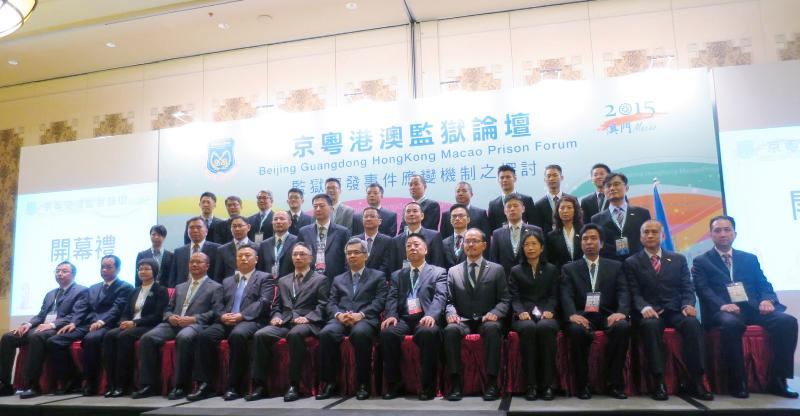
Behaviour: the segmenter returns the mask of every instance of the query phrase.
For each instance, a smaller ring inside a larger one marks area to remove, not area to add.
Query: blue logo
[[[233,167],[235,162],[233,152],[234,139],[227,139],[210,143],[208,149],[208,155],[207,168],[212,173],[224,173],[228,171]]]

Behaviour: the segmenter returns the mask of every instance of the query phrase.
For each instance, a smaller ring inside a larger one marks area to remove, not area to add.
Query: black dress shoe
[[[175,387],[168,395],[168,399],[171,400],[177,400],[186,397],[186,393],[184,389],[183,388]]]
[[[668,396],[665,385],[662,383],[658,383],[655,387],[651,394],[652,399],[658,401],[664,401],[668,400]]]
[[[486,390],[483,395],[483,400],[486,401],[494,401],[498,399],[499,399],[500,393],[498,386],[494,383],[492,383],[487,386]]]
[[[242,396],[234,389],[230,388],[224,393],[223,397],[223,401],[231,401],[239,399]]]
[[[41,391],[39,390],[38,386],[31,386],[31,387],[27,389],[20,394],[20,399],[28,399],[37,397],[41,395]]]
[[[71,380],[60,384],[62,386],[55,390],[54,394],[60,396],[82,391],[75,381]]]
[[[772,382],[768,389],[768,392],[781,397],[794,399],[798,398],[798,393],[790,389],[787,384],[785,379],[781,378],[775,378]]]
[[[585,400],[591,399],[591,394],[589,388],[586,386],[583,387],[578,389],[576,393],[576,396],[578,399]]]
[[[551,401],[554,400],[555,396],[554,392],[552,388],[548,386],[541,390],[540,396],[539,397],[543,400],[547,401]]]
[[[729,392],[732,397],[744,399],[749,397],[749,394],[746,382],[742,382],[740,383],[736,383],[729,388]]]
[[[394,399],[404,394],[404,386],[402,382],[389,383],[390,384],[386,393],[381,397],[385,400],[389,400]]]
[[[115,388],[111,393],[111,395],[106,397],[115,398],[125,397],[126,393],[125,389],[121,388]]]
[[[288,389],[284,396],[284,402],[292,402],[297,400],[300,398],[300,394],[299,389],[295,384],[290,384]]]
[[[359,384],[358,389],[356,395],[356,399],[359,400],[365,400],[369,399],[370,395],[369,386],[366,384],[361,383],[363,384]]]
[[[132,393],[131,399],[140,399],[150,397],[155,395],[156,394],[155,390],[152,386],[148,385],[143,385],[140,389]]]
[[[538,396],[537,391],[535,387],[531,385],[527,386],[525,396],[524,395],[525,400],[529,401],[533,401],[537,400]]]
[[[4,383],[0,383],[0,396],[10,396],[15,394],[15,392],[14,388],[10,385]]]
[[[263,399],[268,397],[268,393],[265,387],[259,386],[254,388],[252,392],[245,397],[245,401],[254,401]]]
[[[332,382],[328,383],[325,383],[319,393],[315,396],[316,400],[324,400],[329,399],[335,396],[335,391],[336,385]]]
[[[115,388],[114,386],[109,384],[109,385],[106,386],[106,390],[104,394],[102,395],[106,398],[108,398],[112,397],[113,391],[114,393]]]
[[[609,390],[609,396],[613,398],[622,400],[623,399],[627,399],[627,396],[622,388],[618,387],[611,387]]]
[[[95,395],[96,393],[96,388],[89,383],[87,383],[81,390],[81,392],[82,396],[86,397],[90,397]]]
[[[418,397],[419,401],[427,401],[432,400],[435,398],[436,394],[434,389],[430,388],[424,388],[419,392]]]
[[[451,383],[451,392],[445,397],[449,401],[459,401],[463,399],[462,385],[463,381],[459,375],[453,375]]]
[[[210,397],[214,394],[212,392],[212,388],[209,383],[202,382],[195,391],[188,395],[186,397],[188,401],[197,401],[205,399]]]
[[[714,400],[713,394],[706,389],[702,381],[694,383],[694,388],[689,391],[689,395],[694,398],[705,401],[710,401]]]

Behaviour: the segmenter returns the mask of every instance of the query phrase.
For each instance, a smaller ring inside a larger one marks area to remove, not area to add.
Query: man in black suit
[[[259,244],[273,235],[273,227],[272,223],[273,213],[271,209],[273,202],[273,196],[271,191],[266,190],[262,190],[257,193],[256,199],[258,212],[247,219],[251,226],[248,238],[255,243]]]
[[[679,254],[662,249],[661,245],[664,237],[662,226],[657,220],[649,220],[642,225],[640,237],[644,250],[626,259],[623,269],[630,287],[634,310],[633,315],[643,342],[649,368],[656,384],[650,395],[656,400],[667,400],[668,396],[664,382],[664,359],[666,352],[662,337],[664,328],[675,328],[681,335],[686,363],[692,379],[688,389],[692,396],[701,400],[712,400],[713,396],[706,389],[703,384],[704,366],[704,335],[694,306],[696,302],[694,290],[686,258]]]
[[[171,265],[168,287],[173,288],[179,284],[188,281],[190,275],[189,266],[191,255],[196,252],[201,252],[207,255],[210,260],[210,270],[212,279],[222,281],[214,273],[215,260],[217,256],[217,249],[221,246],[206,239],[208,231],[202,218],[200,217],[193,217],[187,221],[188,233],[191,239],[190,243],[176,249],[174,254],[172,266]]]
[[[294,266],[291,258],[293,246],[298,242],[298,238],[288,232],[291,221],[289,213],[286,211],[280,210],[273,213],[272,221],[272,225],[274,232],[273,236],[267,239],[260,244],[258,252],[258,260],[257,269],[269,273],[277,279],[278,276],[283,276],[294,271]]]
[[[601,254],[604,257],[620,261],[624,261],[628,257],[642,250],[642,246],[639,237],[639,231],[643,223],[651,218],[650,213],[646,208],[632,206],[627,203],[626,196],[628,189],[628,177],[622,173],[612,172],[606,176],[604,183],[604,189],[609,208],[591,217],[591,222],[598,225],[602,230],[604,238]]]
[[[539,220],[545,236],[554,229],[554,215],[556,203],[565,195],[560,188],[564,178],[561,166],[556,164],[552,164],[545,167],[544,181],[547,188],[547,192],[544,197],[535,202],[535,206]]]
[[[292,235],[299,236],[299,230],[303,227],[314,223],[314,218],[306,214],[302,210],[302,206],[304,202],[304,194],[302,190],[298,188],[292,188],[288,190],[287,199],[287,203],[289,207],[289,212],[291,220],[289,231]]]
[[[424,223],[425,214],[423,213],[421,205],[416,202],[408,202],[403,209],[405,227],[398,235],[393,238],[394,242],[393,265],[391,269],[395,271],[408,266],[408,262],[404,255],[406,255],[405,244],[407,236],[411,234],[420,234],[425,238],[428,249],[428,253],[426,257],[426,261],[431,264],[441,267],[445,266],[444,249],[441,235],[437,231],[425,228]]]
[[[348,241],[344,251],[350,270],[335,277],[332,283],[327,307],[330,320],[319,334],[321,367],[320,378],[324,384],[316,398],[320,400],[331,398],[335,393],[335,382],[339,365],[340,345],[344,337],[348,335],[355,352],[356,366],[356,377],[358,388],[356,396],[357,400],[367,400],[370,395],[370,384],[372,349],[374,341],[377,337],[380,323],[379,316],[384,309],[387,291],[386,276],[380,271],[366,268],[367,250],[366,242],[354,237]]]
[[[426,194],[427,188],[427,184],[425,178],[420,175],[412,175],[409,180],[409,192],[413,202],[419,204],[420,208],[424,215],[422,222],[422,227],[438,232],[439,228],[440,214],[441,210],[438,202],[428,198]],[[404,220],[400,226],[400,232],[403,232],[408,224]]]
[[[199,206],[201,210],[199,217],[201,217],[206,225],[207,230],[211,230],[217,227],[219,223],[225,222],[223,220],[213,216],[213,212],[216,206],[217,199],[214,193],[206,191],[202,193],[199,202]],[[184,231],[184,244],[189,244],[191,240],[188,231],[188,220],[187,225]],[[209,241],[222,244],[214,240],[212,236],[209,233]]]
[[[83,326],[88,326],[88,333],[82,338],[82,355],[84,386],[82,392],[84,396],[92,396],[97,393],[98,377],[102,367],[101,356],[103,338],[109,330],[115,328],[133,290],[131,285],[121,280],[117,276],[122,262],[116,255],[107,255],[101,258],[101,269],[100,273],[103,281],[90,287],[87,297],[88,310]],[[63,356],[54,358],[66,360],[72,360],[69,351],[64,351]]]
[[[465,206],[469,215],[469,221],[468,228],[477,228],[482,230],[487,236],[491,236],[491,230],[487,213],[484,209],[476,207],[471,204],[473,193],[471,185],[467,182],[462,181],[457,184],[455,191],[455,198],[456,204],[460,204]],[[440,233],[444,239],[453,235],[453,226],[450,221],[451,220],[450,211],[446,211],[441,213],[440,228]]]
[[[17,348],[27,345],[28,349],[23,371],[23,376],[27,388],[19,397],[25,399],[39,396],[41,392],[39,381],[45,359],[49,339],[60,333],[64,334],[77,331],[85,333],[85,330],[78,329],[84,320],[87,310],[87,288],[73,282],[77,270],[73,264],[66,261],[57,265],[55,272],[55,279],[59,287],[48,292],[45,296],[39,313],[15,329],[3,335],[0,341],[0,396],[9,396],[15,394],[11,382],[11,375]],[[66,363],[55,363],[63,371],[63,366],[71,364],[70,360]],[[67,393],[70,387],[62,387],[57,393]],[[64,372],[56,374],[63,379]]]
[[[231,230],[231,218],[241,215],[243,204],[241,198],[237,196],[232,195],[225,198],[225,205],[229,218],[213,226],[209,230],[210,240],[218,243],[219,244],[225,244],[232,241],[233,237]],[[224,276],[220,276],[221,280]]]
[[[169,274],[173,259],[173,252],[163,249],[163,242],[167,234],[167,230],[165,226],[161,225],[155,225],[150,228],[150,237],[152,245],[150,249],[142,251],[137,254],[136,261],[137,266],[141,259],[148,258],[154,258],[159,268],[155,271],[157,281],[163,286],[167,287],[169,279]],[[142,284],[138,276],[138,266],[135,273],[135,286],[138,287]]]
[[[606,209],[607,205],[607,201],[605,197],[603,184],[606,176],[611,172],[610,168],[605,164],[601,163],[597,163],[590,169],[591,180],[595,187],[595,191],[580,200],[580,204],[583,215],[583,224],[591,222],[592,216]]]
[[[326,179],[325,184],[325,193],[331,197],[333,209],[331,215],[332,222],[345,228],[350,231],[352,236],[354,221],[354,209],[344,204],[339,200],[341,193],[341,183],[339,179],[331,177]]]
[[[331,218],[332,206],[332,199],[326,194],[317,194],[312,200],[314,215],[317,221],[300,229],[298,238],[313,248],[313,258],[312,263],[315,270],[326,275],[331,280],[345,271],[345,263],[342,254],[346,244],[350,237],[350,231],[342,226],[334,223]]]
[[[501,165],[497,170],[497,176],[501,189],[501,195],[490,202],[488,208],[489,225],[491,230],[495,230],[503,226],[507,220],[504,209],[507,195],[514,193],[518,194],[522,200],[524,207],[523,221],[528,224],[540,226],[540,222],[537,213],[533,199],[529,196],[515,192],[515,184],[517,179],[515,169],[509,165]]]
[[[798,398],[798,393],[788,389],[786,378],[793,378],[793,358],[797,343],[798,325],[796,318],[785,313],[786,307],[780,303],[771,285],[763,273],[757,257],[750,253],[733,249],[732,245],[736,237],[735,221],[732,217],[723,215],[712,218],[710,222],[710,234],[715,247],[694,259],[692,269],[695,287],[699,296],[704,324],[709,327],[719,327],[721,335],[722,361],[727,364],[731,396],[742,398],[748,397],[741,338],[747,325],[761,325],[770,335],[773,358],[769,373],[771,378],[767,390],[776,395],[788,398]]]
[[[624,388],[623,369],[629,342],[630,325],[627,319],[629,312],[630,296],[625,276],[622,270],[622,263],[598,256],[603,244],[602,230],[595,224],[590,223],[584,226],[580,233],[584,258],[563,265],[560,292],[562,312],[568,320],[566,330],[572,359],[575,365],[576,381],[578,386],[577,397],[584,400],[592,397],[587,386],[589,350],[595,330],[604,330],[609,338],[606,348],[606,377],[609,381],[609,396],[619,399],[626,399]]]
[[[386,276],[390,276],[392,271],[394,251],[394,243],[392,238],[379,232],[380,225],[382,220],[379,215],[379,210],[371,206],[364,209],[360,215],[363,222],[364,232],[355,236],[363,241],[367,242],[368,255],[366,267],[383,272]]]
[[[484,346],[485,364],[487,384],[483,397],[485,401],[497,400],[501,393],[497,384],[497,378],[500,368],[500,351],[503,333],[502,321],[508,314],[510,303],[510,297],[507,287],[506,275],[499,264],[487,261],[482,257],[487,239],[481,230],[473,228],[467,231],[465,238],[466,261],[448,269],[448,297],[446,309],[447,325],[444,330],[444,344],[448,371],[452,380],[451,390],[446,400],[457,401],[462,399],[463,380],[461,364],[461,344],[464,336],[471,333],[479,333]]]
[[[254,358],[251,370],[253,390],[244,400],[249,401],[267,398],[266,381],[272,367],[272,348],[281,338],[286,338],[289,348],[289,387],[284,396],[284,401],[289,402],[298,400],[301,374],[306,353],[306,337],[317,336],[325,322],[326,311],[330,286],[326,276],[311,269],[312,251],[307,244],[299,242],[293,247],[291,259],[294,265],[294,272],[283,276],[277,281],[277,294],[272,310],[269,326],[261,329],[254,335]]]
[[[222,284],[224,309],[222,315],[218,317],[217,321],[207,327],[199,334],[195,351],[195,362],[203,364],[194,366],[194,378],[199,384],[196,390],[186,398],[190,401],[202,400],[213,395],[212,380],[213,368],[218,361],[218,344],[226,338],[229,346],[228,387],[223,397],[226,402],[240,398],[241,386],[246,368],[249,362],[248,349],[253,336],[263,325],[270,311],[275,295],[274,279],[271,275],[254,269],[258,261],[256,244],[241,245],[236,252],[237,270],[234,274],[225,278]]]
[[[248,236],[251,226],[245,217],[235,215],[230,218],[228,222],[231,228],[232,240],[218,247],[214,274],[215,280],[219,281],[224,278],[233,275],[237,268],[237,254],[238,248],[252,243]]]
[[[393,399],[403,393],[403,386],[400,376],[401,346],[405,336],[411,334],[420,351],[422,359],[420,400],[432,400],[435,396],[436,378],[441,332],[440,328],[447,298],[447,271],[443,268],[427,264],[424,259],[427,249],[424,238],[419,235],[410,235],[406,241],[406,256],[410,262],[410,267],[393,273],[386,304],[385,318],[381,325],[381,341],[385,374],[390,387],[382,399]]]
[[[221,314],[223,309],[223,289],[221,285],[208,277],[209,256],[202,252],[192,253],[189,265],[190,279],[177,285],[164,316],[164,321],[141,337],[139,347],[140,358],[139,363],[140,389],[131,396],[134,400],[154,395],[157,379],[160,347],[168,340],[175,339],[175,385],[168,397],[171,401],[185,397],[191,380],[192,364],[197,336]],[[194,366],[201,366],[207,364],[195,361]]]
[[[504,207],[505,216],[508,220],[507,225],[493,231],[489,257],[492,261],[502,265],[507,276],[513,266],[519,264],[520,258],[522,254],[521,245],[522,238],[526,233],[537,232],[541,235],[543,235],[542,229],[535,225],[523,223],[525,209],[524,202],[524,196],[514,193],[505,196],[506,201]]]
[[[450,208],[447,222],[451,224],[450,229],[454,230],[453,234],[443,240],[445,263],[445,268],[448,269],[453,266],[462,262],[466,259],[466,254],[464,250],[464,240],[470,218],[467,208],[461,204],[453,204]]]
[[[392,237],[397,236],[397,213],[381,207],[381,201],[383,197],[384,189],[378,182],[368,185],[366,192],[366,199],[369,206],[377,209],[381,222],[379,228],[379,233]],[[363,219],[362,214],[355,214],[353,225],[353,235],[364,233]]]

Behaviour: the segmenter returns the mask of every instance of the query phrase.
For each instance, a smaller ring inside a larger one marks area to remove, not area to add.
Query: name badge
[[[257,232],[254,237],[254,241],[256,244],[260,244],[263,240],[263,238],[264,234],[261,232]]]
[[[324,252],[320,251],[318,251],[316,255],[315,269],[323,274],[326,269],[325,264],[325,256]]]
[[[54,322],[57,318],[57,314],[53,313],[46,315],[44,323],[47,324],[49,324],[54,323]]]
[[[410,268],[411,266],[411,265],[410,261],[406,259],[407,260],[403,260],[402,267],[403,268]]]
[[[584,311],[587,312],[599,312],[599,309],[601,293],[599,292],[589,292],[587,294],[585,306]]]
[[[407,301],[408,311],[409,315],[413,315],[420,314],[423,312],[418,298],[408,298]]]
[[[277,263],[273,265],[271,269],[271,273],[276,279],[278,276],[278,265]]]
[[[736,303],[744,302],[748,302],[747,294],[743,285],[741,282],[737,282],[733,283],[727,284],[727,288],[731,302]]]
[[[620,256],[629,255],[630,251],[629,245],[627,237],[622,237],[620,238],[615,240],[616,254]]]

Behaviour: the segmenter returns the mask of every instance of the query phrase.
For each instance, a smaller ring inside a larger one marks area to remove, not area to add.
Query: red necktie
[[[653,268],[658,275],[659,271],[660,273],[661,263],[659,256],[655,255],[652,255],[650,259],[651,259],[651,263]]]

